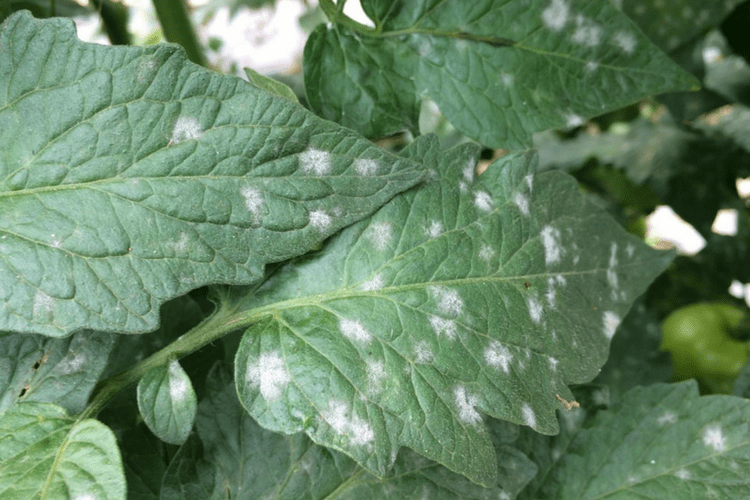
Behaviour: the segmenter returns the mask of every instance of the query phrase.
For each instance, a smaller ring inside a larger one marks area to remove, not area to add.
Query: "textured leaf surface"
[[[103,372],[116,338],[111,334],[88,331],[83,331],[63,339],[53,339],[40,335],[18,334],[7,334],[0,336],[0,412],[1,413],[20,401],[33,401],[53,403],[63,407],[71,414],[75,414],[83,410],[90,394],[99,377]]]
[[[137,396],[139,410],[150,430],[162,440],[172,444],[182,444],[187,438],[193,426],[197,408],[197,400],[189,377],[182,368],[177,360],[173,360],[167,365],[154,368],[145,374],[138,383]]]
[[[598,413],[589,426],[579,432],[545,483],[548,494],[545,498],[585,500],[594,498],[623,499],[664,499],[667,491],[670,498],[704,500],[710,498],[744,498],[750,495],[750,485],[746,473],[750,464],[750,436],[747,429],[750,424],[750,401],[732,396],[699,396],[696,384],[692,381],[674,385],[659,384],[644,388],[636,388],[627,394],[619,407]]]
[[[444,115],[458,130],[488,146],[511,148],[528,147],[532,132],[581,124],[587,118],[627,105],[647,95],[674,90],[695,89],[698,83],[649,42],[636,26],[607,2],[592,2],[585,0],[552,0],[525,2],[510,0],[485,0],[469,2],[461,0],[410,2],[399,0],[362,2],[377,27],[370,33],[353,33],[341,25],[321,26],[310,36],[305,49],[305,80],[309,102],[318,113],[369,135],[384,135],[415,122],[419,101],[425,96],[435,101]]]
[[[77,421],[69,417],[61,407],[51,404],[30,402],[16,405],[0,416],[0,499],[33,499],[76,500],[94,498],[105,500],[124,500],[126,496],[125,482],[120,455],[114,435],[104,424],[92,419]]]
[[[6,89],[0,99],[0,192],[0,304],[0,329],[60,336],[82,328],[133,333],[152,330],[158,325],[158,305],[205,283],[250,283],[261,277],[265,263],[305,253],[335,231],[371,213],[397,192],[417,183],[422,175],[408,161],[396,158],[343,128],[319,119],[296,104],[263,91],[238,78],[212,73],[186,61],[182,49],[164,44],[147,48],[106,47],[77,41],[71,20],[34,20],[26,12],[8,18],[0,34],[0,87]]]
[[[331,498],[366,500],[425,498],[448,500],[483,500],[489,498],[510,499],[535,474],[536,468],[523,454],[504,443],[504,436],[498,434],[493,439],[500,458],[498,485],[485,489],[408,450],[402,450],[391,474],[381,480],[357,467],[355,462],[342,454],[312,443],[305,435],[285,436],[262,429],[244,410],[238,400],[231,375],[214,369],[209,376],[208,398],[200,403],[195,432],[181,448],[167,471],[161,498],[165,500],[202,500],[208,498],[273,498],[281,500],[313,500]],[[492,421],[492,430],[501,432],[505,430],[502,422]]]
[[[411,145],[407,154],[434,168],[431,183],[396,198],[368,220],[344,231],[319,254],[286,267],[256,294],[238,302],[235,307],[249,309],[258,322],[246,332],[237,355],[235,376],[242,405],[266,428],[287,433],[305,431],[314,441],[346,452],[371,471],[382,476],[392,464],[399,448],[404,445],[482,484],[490,484],[496,473],[494,455],[480,411],[546,433],[558,432],[554,410],[563,406],[558,398],[571,399],[567,384],[592,380],[604,362],[611,336],[633,301],[671,258],[647,247],[582,198],[574,179],[555,171],[535,175],[536,157],[528,153],[505,156],[478,178],[474,174],[476,150],[472,145],[440,153],[431,137]]]

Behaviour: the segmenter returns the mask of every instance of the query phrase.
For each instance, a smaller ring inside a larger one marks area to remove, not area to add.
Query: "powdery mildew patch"
[[[368,385],[373,392],[380,392],[382,382],[386,378],[385,363],[381,360],[376,361],[368,360],[366,364],[367,370]]]
[[[454,388],[454,399],[459,412],[459,418],[462,422],[470,424],[475,424],[482,421],[481,415],[474,408],[478,403],[476,396],[469,394],[463,385],[459,385]]]
[[[539,324],[541,320],[543,313],[543,307],[541,303],[537,299],[533,297],[529,297],[527,300],[527,304],[529,312],[530,318],[534,323]]]
[[[726,448],[726,441],[721,426],[717,425],[708,426],[703,432],[702,437],[703,443],[717,452],[723,452]]]
[[[379,165],[377,161],[370,159],[356,159],[355,162],[355,169],[358,174],[362,176],[371,176],[376,174],[379,168]]]
[[[390,225],[384,222],[379,222],[371,225],[367,237],[372,243],[374,248],[379,251],[382,251],[386,249],[392,239],[392,233]]]
[[[614,336],[615,332],[621,321],[621,319],[618,315],[611,311],[605,311],[603,314],[603,332],[606,337],[610,339]]]
[[[436,298],[438,309],[442,314],[452,316],[457,316],[462,312],[464,305],[463,301],[457,291],[453,289],[442,287],[438,287],[434,286],[429,289],[432,295]]]
[[[576,28],[572,37],[573,42],[582,45],[590,47],[597,47],[601,42],[603,30],[598,24],[582,15],[577,15],[575,19]]]
[[[508,374],[510,369],[510,364],[513,359],[513,356],[510,352],[507,347],[496,341],[492,341],[484,353],[484,360],[490,365],[497,368],[498,367],[502,369],[504,373]]]
[[[439,336],[444,335],[451,340],[455,339],[457,331],[456,325],[454,321],[449,319],[443,318],[437,316],[431,315],[429,319],[431,327],[435,333]]]
[[[613,43],[623,50],[628,56],[634,54],[637,44],[636,38],[633,33],[628,32],[624,31],[620,31],[615,34],[612,39]]]
[[[241,189],[241,193],[245,201],[245,205],[249,212],[256,216],[256,217],[260,215],[261,209],[266,202],[260,189],[250,186],[246,186]]]
[[[469,184],[473,183],[474,179],[476,165],[477,163],[476,159],[471,158],[467,163],[462,172],[464,180]]]
[[[559,229],[552,227],[548,225],[543,228],[541,232],[542,241],[545,253],[545,262],[547,266],[560,262],[563,253],[563,249],[560,243],[561,233]]]
[[[259,386],[261,395],[268,401],[276,399],[281,395],[287,384],[291,381],[291,377],[285,366],[283,358],[275,351],[271,351],[260,355],[256,364],[248,366],[246,378],[247,382],[255,386]]]
[[[544,26],[556,32],[561,31],[567,23],[569,14],[569,4],[563,0],[552,0],[550,4],[542,12],[541,18]]]
[[[203,133],[199,123],[195,118],[191,117],[180,116],[175,122],[170,139],[171,144],[176,144],[188,140],[199,139]]]
[[[382,277],[379,275],[375,275],[372,279],[365,282],[360,286],[360,290],[365,291],[374,291],[383,288],[384,284]]]
[[[426,230],[426,234],[431,238],[435,238],[442,234],[444,229],[443,230],[443,225],[440,221],[434,220],[430,222],[430,226]]]
[[[523,194],[517,191],[514,196],[514,203],[518,208],[522,215],[528,217],[530,214],[530,206],[528,198]]]
[[[183,372],[177,360],[171,360],[168,370],[169,378],[169,388],[170,398],[174,401],[181,401],[185,399],[189,391],[188,383],[186,379],[186,376]]]
[[[374,433],[368,423],[355,415],[353,415],[349,405],[342,401],[334,400],[329,403],[328,409],[321,415],[326,422],[339,434],[346,435],[350,440],[350,442],[356,445],[366,445],[374,440]]]
[[[67,374],[79,372],[83,369],[87,359],[86,355],[81,352],[75,352],[70,351],[57,365],[57,371],[61,374]]]
[[[658,417],[657,422],[660,426],[662,426],[675,423],[677,420],[677,414],[671,411],[666,411]]]
[[[480,259],[486,262],[487,262],[495,255],[495,251],[488,245],[487,246],[486,244],[481,246],[480,250],[478,255]]]
[[[300,154],[300,165],[303,171],[308,174],[325,175],[331,172],[330,152],[320,150],[313,148],[309,148]]]
[[[331,225],[332,220],[330,216],[326,212],[322,210],[315,210],[310,212],[309,213],[309,221],[312,226],[320,230],[324,230]]]
[[[487,193],[483,191],[479,191],[475,193],[474,200],[474,205],[480,210],[487,212],[489,212],[492,208],[493,201],[491,196]]]
[[[40,290],[38,290],[35,294],[33,302],[32,309],[34,317],[47,317],[51,315],[52,311],[52,297],[48,295]]]
[[[415,344],[414,347],[415,363],[420,364],[426,364],[431,363],[434,359],[434,354],[431,349],[428,343],[424,341],[422,341]]]
[[[371,333],[364,328],[359,321],[355,321],[343,319],[339,323],[339,330],[345,337],[353,341],[367,344],[371,341],[372,337]]]
[[[522,407],[522,416],[524,425],[529,426],[527,427],[535,428],[537,424],[536,416],[534,411],[528,404],[524,403]]]

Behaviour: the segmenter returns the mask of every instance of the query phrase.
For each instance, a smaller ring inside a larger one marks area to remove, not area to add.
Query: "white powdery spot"
[[[715,451],[720,452],[725,450],[726,446],[725,437],[723,434],[722,428],[718,425],[714,425],[706,428],[703,433],[702,438],[704,445],[711,447]]]
[[[559,274],[555,276],[555,279],[558,284],[563,287],[567,284],[567,281],[565,277]]]
[[[506,88],[512,86],[514,82],[515,78],[516,77],[512,74],[504,72],[500,72],[500,80]]]
[[[618,315],[611,311],[606,311],[603,315],[603,332],[606,337],[610,339],[614,336],[615,332],[621,321],[621,319]]]
[[[364,420],[356,416],[353,416],[349,425],[349,434],[350,440],[353,444],[361,446],[367,445],[374,440],[374,432],[368,423]]]
[[[331,217],[324,211],[320,210],[316,210],[309,213],[309,221],[312,226],[320,230],[324,230],[331,225]]]
[[[415,363],[420,364],[424,364],[431,363],[434,359],[434,354],[431,349],[428,343],[424,341],[422,341],[415,344],[414,349],[415,359]]]
[[[486,244],[481,247],[478,255],[480,259],[487,262],[495,255],[495,251],[488,245],[487,246]]]
[[[490,195],[483,191],[479,191],[475,193],[474,201],[474,205],[479,209],[486,212],[490,211],[492,208],[493,201]]]
[[[496,341],[492,341],[484,353],[484,358],[487,363],[494,367],[500,367],[507,375],[509,372],[510,364],[513,359],[513,356],[508,349],[508,348]]]
[[[556,309],[556,297],[555,280],[551,276],[548,280],[548,288],[546,294],[545,294],[548,306],[552,309]]]
[[[599,68],[599,62],[591,60],[586,62],[585,68],[587,71],[592,72]]]
[[[522,405],[522,414],[524,425],[529,426],[527,427],[535,428],[537,424],[536,416],[534,410],[527,404]]]
[[[474,395],[468,394],[466,388],[461,385],[454,387],[454,398],[459,411],[459,419],[463,422],[473,424],[478,423],[482,421],[481,416],[474,408],[478,403],[477,399]]]
[[[541,320],[543,312],[543,307],[541,303],[533,297],[528,297],[527,302],[530,317],[534,323],[539,324]]]
[[[263,193],[257,188],[248,186],[241,189],[241,193],[245,200],[245,204],[247,209],[254,215],[259,215],[262,207],[265,203],[265,198],[264,200]]]
[[[590,19],[587,18],[581,15],[577,15],[575,21],[577,26],[572,38],[573,42],[582,45],[590,47],[598,46],[601,42],[602,32],[602,28]]]
[[[474,180],[475,170],[477,162],[475,158],[471,158],[466,165],[462,171],[463,177],[468,184],[471,184]]]
[[[631,244],[629,243],[626,247],[626,253],[629,258],[632,258],[635,251],[635,247]]]
[[[637,44],[636,38],[632,33],[624,31],[620,31],[613,36],[613,42],[619,47],[628,55],[632,55],[635,51]]]
[[[364,343],[369,343],[373,336],[362,326],[360,322],[343,319],[339,323],[340,332],[346,337],[351,340]]]
[[[429,319],[431,326],[433,330],[438,336],[443,335],[452,340],[455,339],[457,331],[455,322],[453,320],[442,318],[437,316],[431,315]]]
[[[291,381],[291,377],[285,366],[283,358],[276,352],[270,352],[261,354],[256,364],[248,367],[246,378],[248,382],[260,387],[260,392],[265,400],[270,401],[278,398],[287,384]]]
[[[381,251],[387,248],[392,238],[391,229],[388,223],[379,222],[373,224],[370,228],[368,236],[376,250]]]
[[[569,14],[569,5],[563,0],[552,0],[549,6],[543,10],[541,17],[542,17],[542,21],[546,27],[554,31],[558,32],[562,30],[567,22]]]
[[[95,495],[90,493],[86,493],[86,494],[77,495],[74,500],[98,500],[98,497]]]
[[[82,371],[87,360],[85,353],[77,353],[69,352],[58,364],[56,368],[60,374],[68,374]]]
[[[170,398],[174,401],[182,401],[186,396],[189,390],[186,376],[183,372],[177,360],[171,360],[168,370],[169,374],[169,388]]]
[[[443,226],[441,222],[433,220],[429,227],[426,231],[427,235],[431,238],[435,238],[442,234],[443,230]]]
[[[529,174],[524,177],[524,179],[530,192],[533,190],[533,174]]]
[[[675,423],[677,420],[677,416],[674,412],[666,411],[657,419],[657,423],[662,426]]]
[[[373,441],[374,437],[374,433],[367,422],[354,415],[350,416],[351,412],[349,406],[343,402],[334,400],[330,402],[329,409],[321,415],[331,427],[339,434],[346,434],[353,444],[361,445],[365,445]]]
[[[383,361],[377,361],[367,360],[367,372],[368,382],[370,386],[375,392],[379,392],[380,385],[386,376],[385,365]]]
[[[52,297],[43,292],[40,290],[35,293],[33,304],[33,316],[39,316],[41,315],[46,316],[50,314],[52,310]]]
[[[565,113],[566,126],[572,128],[580,126],[584,123],[584,119],[580,116],[574,113]]]
[[[559,229],[549,226],[545,226],[541,232],[542,241],[545,253],[545,262],[547,266],[559,262],[562,256],[563,250],[560,244],[561,233]]]
[[[611,253],[609,262],[609,266],[606,273],[607,279],[609,285],[612,289],[612,299],[617,301],[618,295],[617,291],[619,288],[619,283],[618,276],[614,268],[618,265],[617,252],[617,243],[613,242],[611,246]]]
[[[678,469],[674,474],[676,477],[682,480],[690,480],[692,476],[691,476],[690,472],[684,469]]]
[[[457,316],[462,312],[464,304],[460,296],[456,290],[442,287],[430,287],[430,292],[434,295],[438,302],[438,308],[440,312],[446,315]]]
[[[309,148],[300,155],[301,168],[306,173],[314,173],[318,175],[324,175],[329,173],[331,169],[330,157],[330,153],[326,151],[322,151],[314,148]]]
[[[181,232],[179,240],[175,241],[166,242],[166,246],[172,249],[177,252],[183,252],[187,249],[189,242],[189,238],[186,232]]]
[[[527,197],[521,193],[516,192],[514,196],[514,202],[517,207],[522,214],[527,217],[530,215],[530,210],[529,201]]]
[[[202,136],[202,131],[198,122],[195,118],[181,116],[176,121],[173,128],[170,140],[171,143],[176,144],[187,140],[191,140],[199,138]]]
[[[359,159],[355,161],[355,169],[359,175],[366,176],[370,176],[376,174],[379,168],[379,164],[375,160],[369,159]]]
[[[379,275],[377,275],[371,279],[365,282],[360,286],[360,290],[365,291],[374,291],[383,288],[384,284],[382,277]]]
[[[556,371],[559,364],[559,360],[554,357],[550,356],[548,358],[548,363],[550,367],[553,371]]]

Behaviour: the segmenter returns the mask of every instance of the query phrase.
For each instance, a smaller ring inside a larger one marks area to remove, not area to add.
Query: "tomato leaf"
[[[156,367],[148,371],[139,381],[137,391],[138,406],[146,424],[152,432],[165,442],[173,444],[182,444],[187,438],[193,426],[197,407],[196,396],[189,378],[177,360],[172,360],[168,365]]]
[[[298,105],[232,77],[210,72],[189,62],[178,46],[109,47],[77,41],[70,19],[36,20],[23,11],[7,19],[0,31],[0,87],[7,89],[0,97],[0,202],[3,208],[0,231],[0,329],[60,336],[85,328],[124,333],[142,333],[157,328],[160,303],[207,283],[247,284],[261,279],[265,264],[305,253],[335,232],[373,212],[396,193],[417,183],[424,176],[411,162],[396,157],[340,126],[321,120]]]

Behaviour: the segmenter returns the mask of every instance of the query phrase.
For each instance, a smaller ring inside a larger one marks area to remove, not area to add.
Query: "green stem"
[[[127,8],[122,4],[118,3],[114,4],[109,0],[92,0],[92,4],[99,14],[108,37],[112,45],[130,45],[130,34],[127,28],[127,16],[128,18]]]
[[[204,53],[190,19],[188,13],[184,0],[152,0],[155,9],[160,22],[165,39],[169,42],[177,43],[183,46],[190,60],[203,66],[207,66],[207,62]]]
[[[78,417],[79,420],[94,417],[122,390],[134,383],[138,382],[144,374],[153,368],[167,364],[171,360],[183,357],[220,338],[229,333],[248,326],[257,320],[264,313],[256,314],[245,312],[233,315],[228,311],[220,309],[210,317],[170,344],[127,370],[98,383],[94,390],[88,406]]]
[[[56,15],[56,0],[50,0],[50,17],[55,17]]]
[[[342,25],[351,30],[366,35],[373,36],[377,35],[377,31],[373,28],[357,22],[343,14],[343,6],[345,2],[340,2],[340,5],[334,4],[332,0],[320,0],[319,4],[326,16],[332,23]]]

